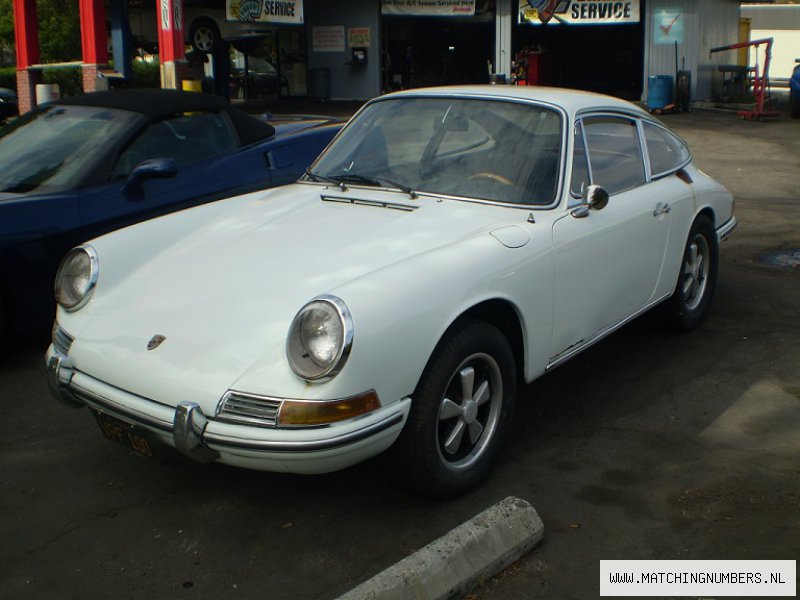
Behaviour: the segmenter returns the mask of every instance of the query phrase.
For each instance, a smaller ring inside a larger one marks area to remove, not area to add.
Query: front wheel
[[[410,488],[427,495],[445,497],[457,495],[477,485],[488,473],[494,458],[508,436],[515,394],[516,380],[514,357],[506,337],[495,327],[486,323],[473,321],[464,325],[440,342],[424,371],[413,397],[408,421],[390,454],[396,472]]]
[[[222,43],[220,31],[213,19],[205,17],[200,17],[193,22],[190,28],[189,40],[194,50],[199,53],[206,54],[217,52],[221,47]]]
[[[716,286],[718,267],[718,244],[716,232],[710,219],[704,215],[699,215],[693,224],[688,237],[674,294],[664,303],[667,315],[674,327],[680,330],[687,331],[695,328],[702,322],[711,304]]]

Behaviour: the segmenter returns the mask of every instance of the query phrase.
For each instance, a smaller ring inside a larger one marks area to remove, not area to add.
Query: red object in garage
[[[517,85],[548,85],[552,83],[552,63],[548,54],[540,49],[522,49],[516,56],[512,70],[513,72],[513,83]]]

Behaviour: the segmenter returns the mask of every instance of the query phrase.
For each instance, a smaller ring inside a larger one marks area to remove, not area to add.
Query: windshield
[[[94,107],[56,105],[42,112],[21,118],[0,130],[0,192],[24,193],[33,191],[42,192],[56,191],[72,187],[82,168],[102,156],[104,149],[118,141],[119,132],[141,117],[133,113]]]
[[[359,113],[313,167],[313,176],[346,182],[408,188],[418,192],[530,205],[549,205],[554,202],[559,179],[562,128],[560,115],[555,110],[524,103],[495,100],[427,97],[423,98],[399,98],[375,102]]]

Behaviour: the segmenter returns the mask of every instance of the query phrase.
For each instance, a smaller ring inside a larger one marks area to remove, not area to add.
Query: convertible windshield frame
[[[15,193],[54,193],[78,187],[97,165],[103,162],[124,136],[141,122],[145,117],[133,112],[112,108],[54,104],[23,117],[0,129],[0,192]]]
[[[463,94],[420,93],[416,94],[376,98],[363,107],[312,166],[313,173],[332,178],[348,174],[343,169],[343,160],[354,155],[354,151],[363,145],[371,127],[382,113],[369,113],[379,107],[387,115],[388,102],[409,112],[408,106],[415,102],[434,101],[440,106],[448,103],[450,108],[474,105],[465,103],[482,103],[484,108],[488,108],[488,102],[506,105],[502,110],[512,113],[522,107],[539,111],[527,114],[532,122],[535,116],[541,120],[550,119],[548,136],[557,136],[557,140],[547,148],[555,152],[555,157],[550,156],[551,172],[545,169],[539,170],[553,177],[552,192],[545,200],[534,203],[529,198],[513,198],[511,193],[506,198],[460,190],[437,189],[426,179],[410,180],[392,170],[399,165],[390,165],[383,171],[369,171],[362,173],[353,162],[353,173],[373,178],[399,182],[419,195],[529,210],[550,210],[560,205],[562,201],[566,169],[568,117],[567,111],[556,104],[531,99],[480,94]],[[472,145],[465,143],[463,148],[445,149],[434,155],[435,160],[448,159],[460,153],[465,156],[471,152],[488,154],[489,144],[497,146],[498,138],[486,139],[482,149],[480,137],[475,137]],[[518,153],[523,158],[531,152],[531,141],[535,139],[535,133],[520,125],[518,133],[523,136],[516,143],[524,140]],[[465,142],[473,125],[455,121],[451,131],[466,132]],[[498,174],[491,180],[508,187],[509,193],[515,183]],[[526,185],[519,183],[515,187],[518,195],[528,192]],[[426,158],[424,150],[417,164],[421,172]],[[500,123],[503,117],[490,114],[489,119]],[[506,142],[509,146],[503,149],[505,158],[513,144]],[[445,111],[442,122],[451,117],[451,113]],[[340,152],[342,144],[349,144],[350,148]],[[531,177],[536,167],[531,167],[529,173],[523,176]],[[348,184],[354,187],[367,187],[354,182]],[[496,174],[489,172],[476,174],[491,176]],[[312,178],[303,178],[306,183]],[[427,139],[428,147],[432,139]]]

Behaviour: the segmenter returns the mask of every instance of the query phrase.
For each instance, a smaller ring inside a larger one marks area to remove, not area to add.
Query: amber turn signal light
[[[373,389],[362,394],[343,399],[327,401],[311,400],[300,400],[288,399],[283,401],[278,417],[278,423],[279,427],[292,426],[314,426],[332,423],[352,418],[366,413],[381,407],[377,394]]]

